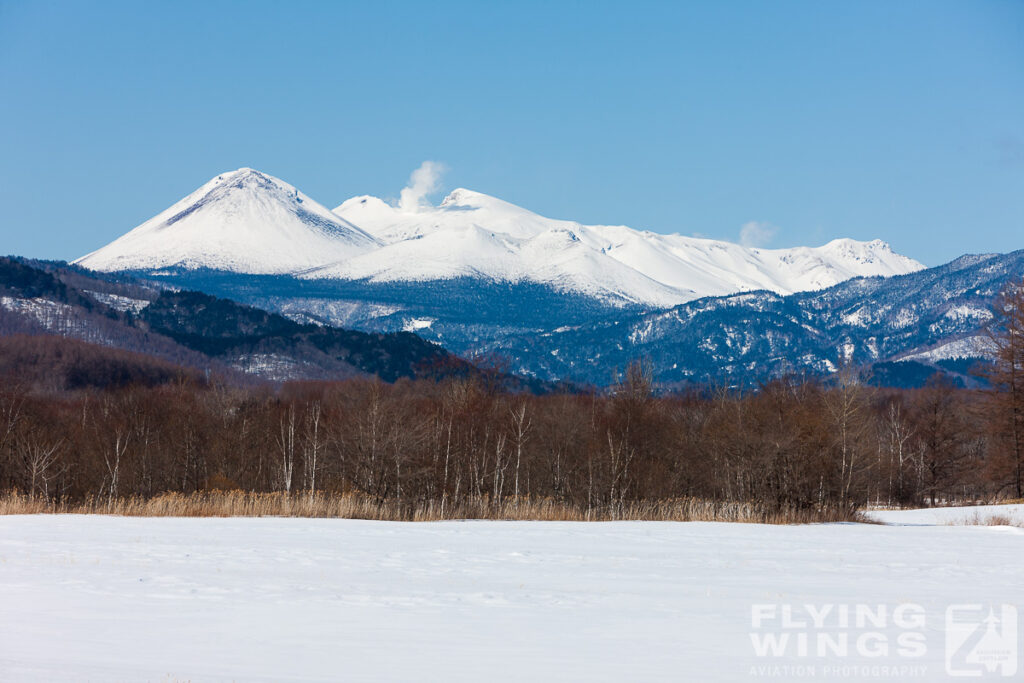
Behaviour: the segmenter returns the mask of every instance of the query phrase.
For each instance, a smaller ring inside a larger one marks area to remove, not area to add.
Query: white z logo
[[[986,673],[993,674],[998,670],[1001,676],[1013,676],[1017,670],[1017,650],[1018,616],[1016,608],[1011,605],[1001,605],[998,610],[978,604],[951,605],[946,611],[946,671],[950,676],[979,677]]]

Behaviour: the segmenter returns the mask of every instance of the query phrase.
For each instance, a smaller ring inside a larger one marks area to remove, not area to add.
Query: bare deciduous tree
[[[45,499],[49,499],[49,486],[52,479],[64,471],[59,465],[60,449],[64,442],[63,437],[47,440],[37,430],[33,430],[23,434],[17,439],[16,450],[27,474],[29,496],[41,495]]]
[[[1016,498],[1024,497],[1024,281],[1010,283],[1004,288],[994,307],[994,318],[988,329],[988,337],[994,350],[993,366],[989,374],[993,387],[992,400],[997,431],[1003,435],[1008,447],[1012,484]]]
[[[288,403],[280,419],[279,432],[277,438],[277,444],[281,456],[280,465],[280,479],[282,489],[286,492],[291,492],[296,461],[296,415],[294,403]]]

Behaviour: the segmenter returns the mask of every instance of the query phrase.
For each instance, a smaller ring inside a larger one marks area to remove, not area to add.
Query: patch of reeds
[[[974,514],[958,520],[952,520],[946,524],[956,526],[1008,526],[1024,528],[1024,521],[1005,514],[998,513],[986,515],[983,515],[976,511]]]
[[[302,493],[227,491],[218,490],[186,494],[170,492],[148,497],[93,497],[77,501],[47,499],[11,492],[0,495],[0,515],[23,514],[102,514],[153,517],[285,517],[334,518],[392,521],[433,521],[461,519],[561,521],[702,521],[780,524],[863,521],[858,513],[846,511],[768,507],[752,503],[686,498],[626,503],[614,506],[585,507],[545,498],[510,498],[494,501],[485,497],[451,500],[401,501],[394,499],[379,500],[361,494]]]

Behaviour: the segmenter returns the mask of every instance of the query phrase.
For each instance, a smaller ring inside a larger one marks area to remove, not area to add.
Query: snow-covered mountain
[[[816,248],[758,249],[720,241],[639,231],[623,226],[587,226],[570,221],[549,219],[496,198],[462,188],[454,191],[438,206],[406,211],[371,196],[354,197],[331,211],[279,179],[248,168],[217,176],[192,194],[110,244],[79,259],[76,263],[100,271],[211,271],[257,275],[292,275],[307,282],[420,283],[452,281],[534,285],[616,306],[668,307],[705,296],[764,289],[783,294],[827,287],[852,277],[909,273],[923,268],[922,264],[893,252],[885,242],[841,239]]]
[[[156,271],[167,268],[201,269],[260,274],[282,274],[315,267],[330,261],[345,259],[379,248],[377,240],[283,181],[249,168],[243,168],[216,177],[177,203],[106,246],[79,259],[76,263],[98,271]]]
[[[100,271],[129,271],[177,288],[198,290],[283,314],[295,321],[377,332],[410,331],[459,355],[507,358],[516,372],[546,380],[568,379],[602,385],[637,356],[653,360],[658,380],[669,384],[722,380],[752,382],[789,371],[827,372],[843,360],[875,365],[904,382],[909,367],[926,379],[936,366],[970,381],[962,355],[978,352],[980,330],[993,297],[1007,280],[1020,277],[1024,254],[969,256],[930,270],[879,241],[835,240],[817,248],[759,249],[721,241],[550,219],[499,199],[465,189],[454,190],[437,206],[397,206],[371,196],[353,197],[331,211],[282,181],[246,167],[217,177],[175,205],[77,263]]]
[[[655,380],[668,384],[730,383],[755,386],[758,382],[788,374],[828,374],[844,362],[871,369],[878,385],[921,386],[938,370],[969,386],[979,380],[972,367],[992,351],[985,327],[992,318],[994,300],[1008,282],[1019,282],[1024,274],[1024,250],[1006,254],[967,255],[940,266],[892,278],[854,278],[823,290],[782,296],[765,291],[704,298],[669,309],[626,311],[584,324],[494,337],[492,343],[479,345],[478,352],[515,360],[515,371],[541,378],[557,378],[600,385],[607,383],[612,368],[623,368],[639,357],[651,362]]]
[[[852,277],[903,274],[924,268],[919,262],[896,253],[883,241],[860,242],[841,238],[818,248],[758,249],[721,241],[640,231],[624,226],[588,226],[565,220],[549,219],[494,197],[459,188],[448,195],[438,207],[406,212],[370,195],[352,198],[334,209],[335,214],[367,231],[385,245],[379,249],[301,274],[305,278],[396,282],[440,280],[463,277],[481,278],[501,282],[527,282],[553,286],[556,290],[589,295],[610,303],[670,306],[705,296],[764,289],[783,294],[827,287]]]

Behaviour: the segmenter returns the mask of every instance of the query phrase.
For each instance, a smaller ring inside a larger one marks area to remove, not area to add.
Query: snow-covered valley
[[[73,516],[0,516],[0,679],[120,681],[337,680],[664,680],[725,681],[825,679],[946,681],[945,632],[946,608],[965,603],[1021,605],[1024,528],[945,525],[962,517],[958,510],[941,515],[911,511],[878,513],[892,526],[857,524],[791,526],[641,522],[603,523],[494,522],[390,523],[351,520],[130,518]],[[827,632],[847,631],[852,643],[847,656],[757,656],[753,638],[807,630],[781,621],[791,607],[794,623],[831,604]],[[833,618],[842,606],[883,611],[881,624],[843,627]],[[873,634],[866,646],[856,645],[865,632]],[[993,509],[992,513],[1019,515],[1017,510]],[[905,634],[915,646],[901,651]]]

